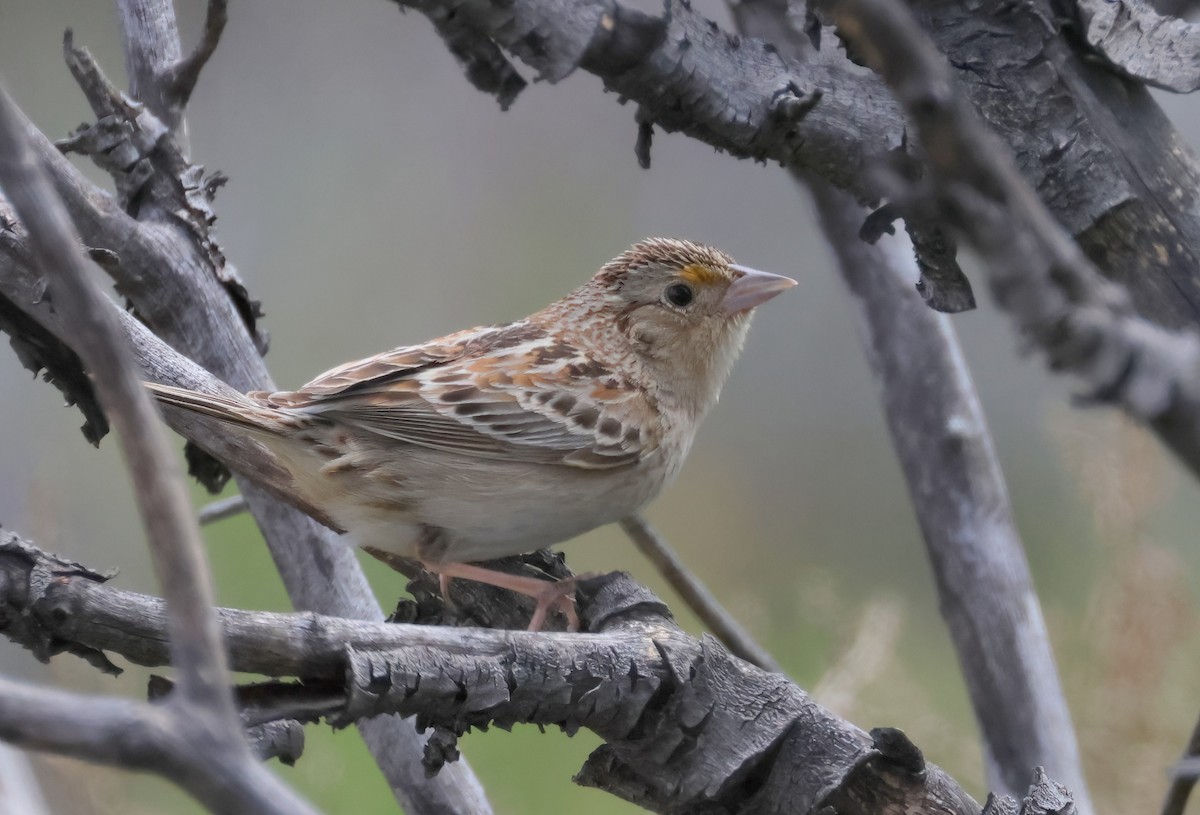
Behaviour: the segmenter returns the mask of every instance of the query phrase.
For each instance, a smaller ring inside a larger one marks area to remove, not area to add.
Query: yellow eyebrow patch
[[[683,267],[680,272],[680,277],[690,283],[701,285],[707,285],[717,283],[722,279],[720,275],[707,266],[698,264],[688,264]]]

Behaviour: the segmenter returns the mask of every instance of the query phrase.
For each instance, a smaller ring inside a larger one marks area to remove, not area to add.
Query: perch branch
[[[231,664],[240,671],[303,679],[303,685],[256,686],[255,709],[282,718],[323,717],[340,726],[360,716],[413,712],[453,750],[453,737],[472,727],[526,723],[595,730],[607,742],[589,758],[578,779],[663,813],[716,807],[728,812],[817,811],[829,805],[844,813],[979,813],[979,806],[896,730],[865,733],[818,706],[786,678],[738,661],[711,639],[696,641],[673,624],[659,600],[622,574],[580,581],[579,605],[592,633],[574,634],[387,624],[314,615],[220,610]],[[0,619],[21,619],[4,632],[22,644],[69,643],[76,654],[90,650],[117,653],[139,664],[154,665],[164,660],[162,601],[107,586],[94,572],[47,557],[10,535],[0,545]]]

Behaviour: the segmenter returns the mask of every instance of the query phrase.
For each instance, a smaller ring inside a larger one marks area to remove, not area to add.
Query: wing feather
[[[655,408],[643,391],[570,345],[552,339],[544,330],[525,321],[496,328],[473,329],[421,346],[403,348],[331,370],[297,391],[252,395],[260,401],[302,416],[330,421],[363,432],[426,448],[496,460],[564,465],[587,469],[608,469],[632,464],[654,454],[659,444]]]

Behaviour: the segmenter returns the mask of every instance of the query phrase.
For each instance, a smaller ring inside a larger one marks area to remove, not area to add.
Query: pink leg
[[[535,599],[536,605],[528,630],[537,631],[541,629],[549,612],[558,609],[568,618],[568,631],[579,631],[580,623],[574,601],[575,577],[551,581],[505,573],[466,563],[434,563],[423,562],[425,568],[438,575],[444,597],[449,600],[447,592],[450,580],[457,578],[467,579],[509,590]]]

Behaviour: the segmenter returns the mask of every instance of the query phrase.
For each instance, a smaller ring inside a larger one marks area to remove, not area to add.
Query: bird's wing
[[[403,348],[334,369],[295,392],[251,395],[268,405],[423,447],[491,459],[567,465],[588,469],[606,469],[631,464],[654,454],[660,442],[660,425],[649,397],[615,372],[567,344],[553,340],[544,330],[525,321],[500,327],[468,330],[421,346]]]

